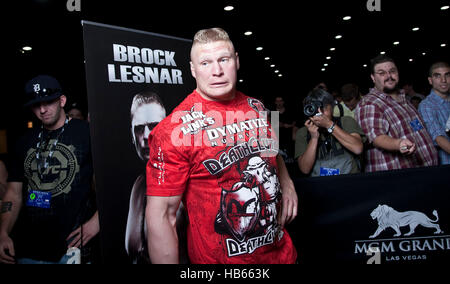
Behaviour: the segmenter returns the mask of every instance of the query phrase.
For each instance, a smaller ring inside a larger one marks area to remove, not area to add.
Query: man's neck
[[[400,96],[400,92],[397,91],[399,90],[394,90],[388,93],[387,93],[383,90],[379,90],[378,88],[374,88],[376,89],[380,92],[385,94],[385,95],[389,96],[394,99],[394,100],[399,101],[401,100]]]
[[[433,88],[433,92],[445,100],[449,100],[450,98],[449,93],[442,93],[434,89]]]
[[[229,93],[225,95],[220,97],[216,97],[208,96],[204,94],[198,89],[197,88],[197,93],[201,95],[200,96],[206,100],[211,101],[220,102],[224,102],[233,100],[236,96],[236,90],[234,90]]]
[[[400,94],[398,93],[389,93],[391,94],[386,94],[388,95],[394,99],[395,101],[400,102],[401,100]]]

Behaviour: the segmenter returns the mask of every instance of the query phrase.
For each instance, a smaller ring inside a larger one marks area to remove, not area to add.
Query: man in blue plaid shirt
[[[439,153],[439,164],[450,164],[450,139],[445,130],[446,123],[450,116],[450,97],[449,93],[450,85],[450,67],[448,63],[444,62],[437,62],[431,66],[428,79],[429,82],[432,87],[431,93],[419,104],[419,112],[425,122],[426,128],[433,140],[434,144],[437,148]]]

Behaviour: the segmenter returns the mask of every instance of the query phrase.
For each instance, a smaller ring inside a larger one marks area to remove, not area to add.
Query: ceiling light
[[[323,66],[326,67],[328,66],[328,63],[324,63]]]
[[[244,34],[245,36],[249,36],[252,35],[252,31],[246,31]]]
[[[380,54],[383,55],[387,53],[385,51],[381,51]]]
[[[450,7],[449,5],[444,5],[446,6],[443,6],[439,9],[444,10],[448,10]]]
[[[263,47],[257,47],[256,50],[259,51],[263,50]]]
[[[446,45],[447,44],[443,43],[439,46],[444,47],[446,47]]]
[[[328,56],[327,55],[326,60],[330,60],[331,58],[332,57]]]
[[[274,73],[279,73],[279,70],[275,70]]]
[[[426,54],[426,52],[423,52],[422,55],[425,56]]]
[[[280,74],[279,73],[278,77],[282,77],[284,75]]]
[[[241,83],[245,80],[242,79],[240,79],[239,82]]]
[[[342,20],[347,21],[351,19],[351,16],[346,16],[342,18],[344,19]]]
[[[32,47],[30,46],[26,46],[22,47],[22,50],[25,51],[31,51],[32,49]]]
[[[270,57],[266,57],[264,58],[266,61],[270,60]]]
[[[393,42],[394,45],[399,45],[400,42],[398,41]]]
[[[342,35],[337,35],[336,34],[335,39],[341,39],[342,37]]]
[[[413,59],[411,58],[410,57],[409,62],[413,62]]]
[[[419,27],[415,27],[411,29],[413,30],[411,31],[417,31],[421,29]]]
[[[328,50],[332,51],[335,51],[335,48],[333,47]]]
[[[234,10],[234,6],[229,5],[229,6],[224,7],[225,12],[226,11],[230,11]]]
[[[365,69],[368,65],[367,64],[363,64],[363,66]]]
[[[326,71],[326,69],[324,68],[322,68],[321,71]]]
[[[275,66],[275,64],[270,65],[271,68],[274,68]]]

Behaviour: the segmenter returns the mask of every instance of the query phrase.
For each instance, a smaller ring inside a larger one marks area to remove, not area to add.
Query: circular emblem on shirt
[[[56,146],[52,157],[48,158],[49,152],[47,147],[45,147],[46,151],[41,154],[44,160],[46,157],[50,165],[39,174],[36,157],[36,149],[32,148],[28,151],[24,163],[25,176],[28,181],[28,189],[50,192],[53,198],[63,193],[68,194],[71,190],[71,185],[80,169],[75,153],[75,147],[71,145],[69,146],[59,142]],[[48,142],[50,143],[54,143],[53,139]]]

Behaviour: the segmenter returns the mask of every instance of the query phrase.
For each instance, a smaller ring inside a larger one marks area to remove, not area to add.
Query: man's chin
[[[56,123],[56,121],[52,119],[42,119],[41,121],[44,127],[48,129],[51,129],[55,127]]]
[[[231,90],[223,88],[224,89],[218,89],[212,90],[207,94],[205,94],[207,98],[208,99],[216,101],[220,101],[229,100],[233,98],[234,97],[234,93]]]

